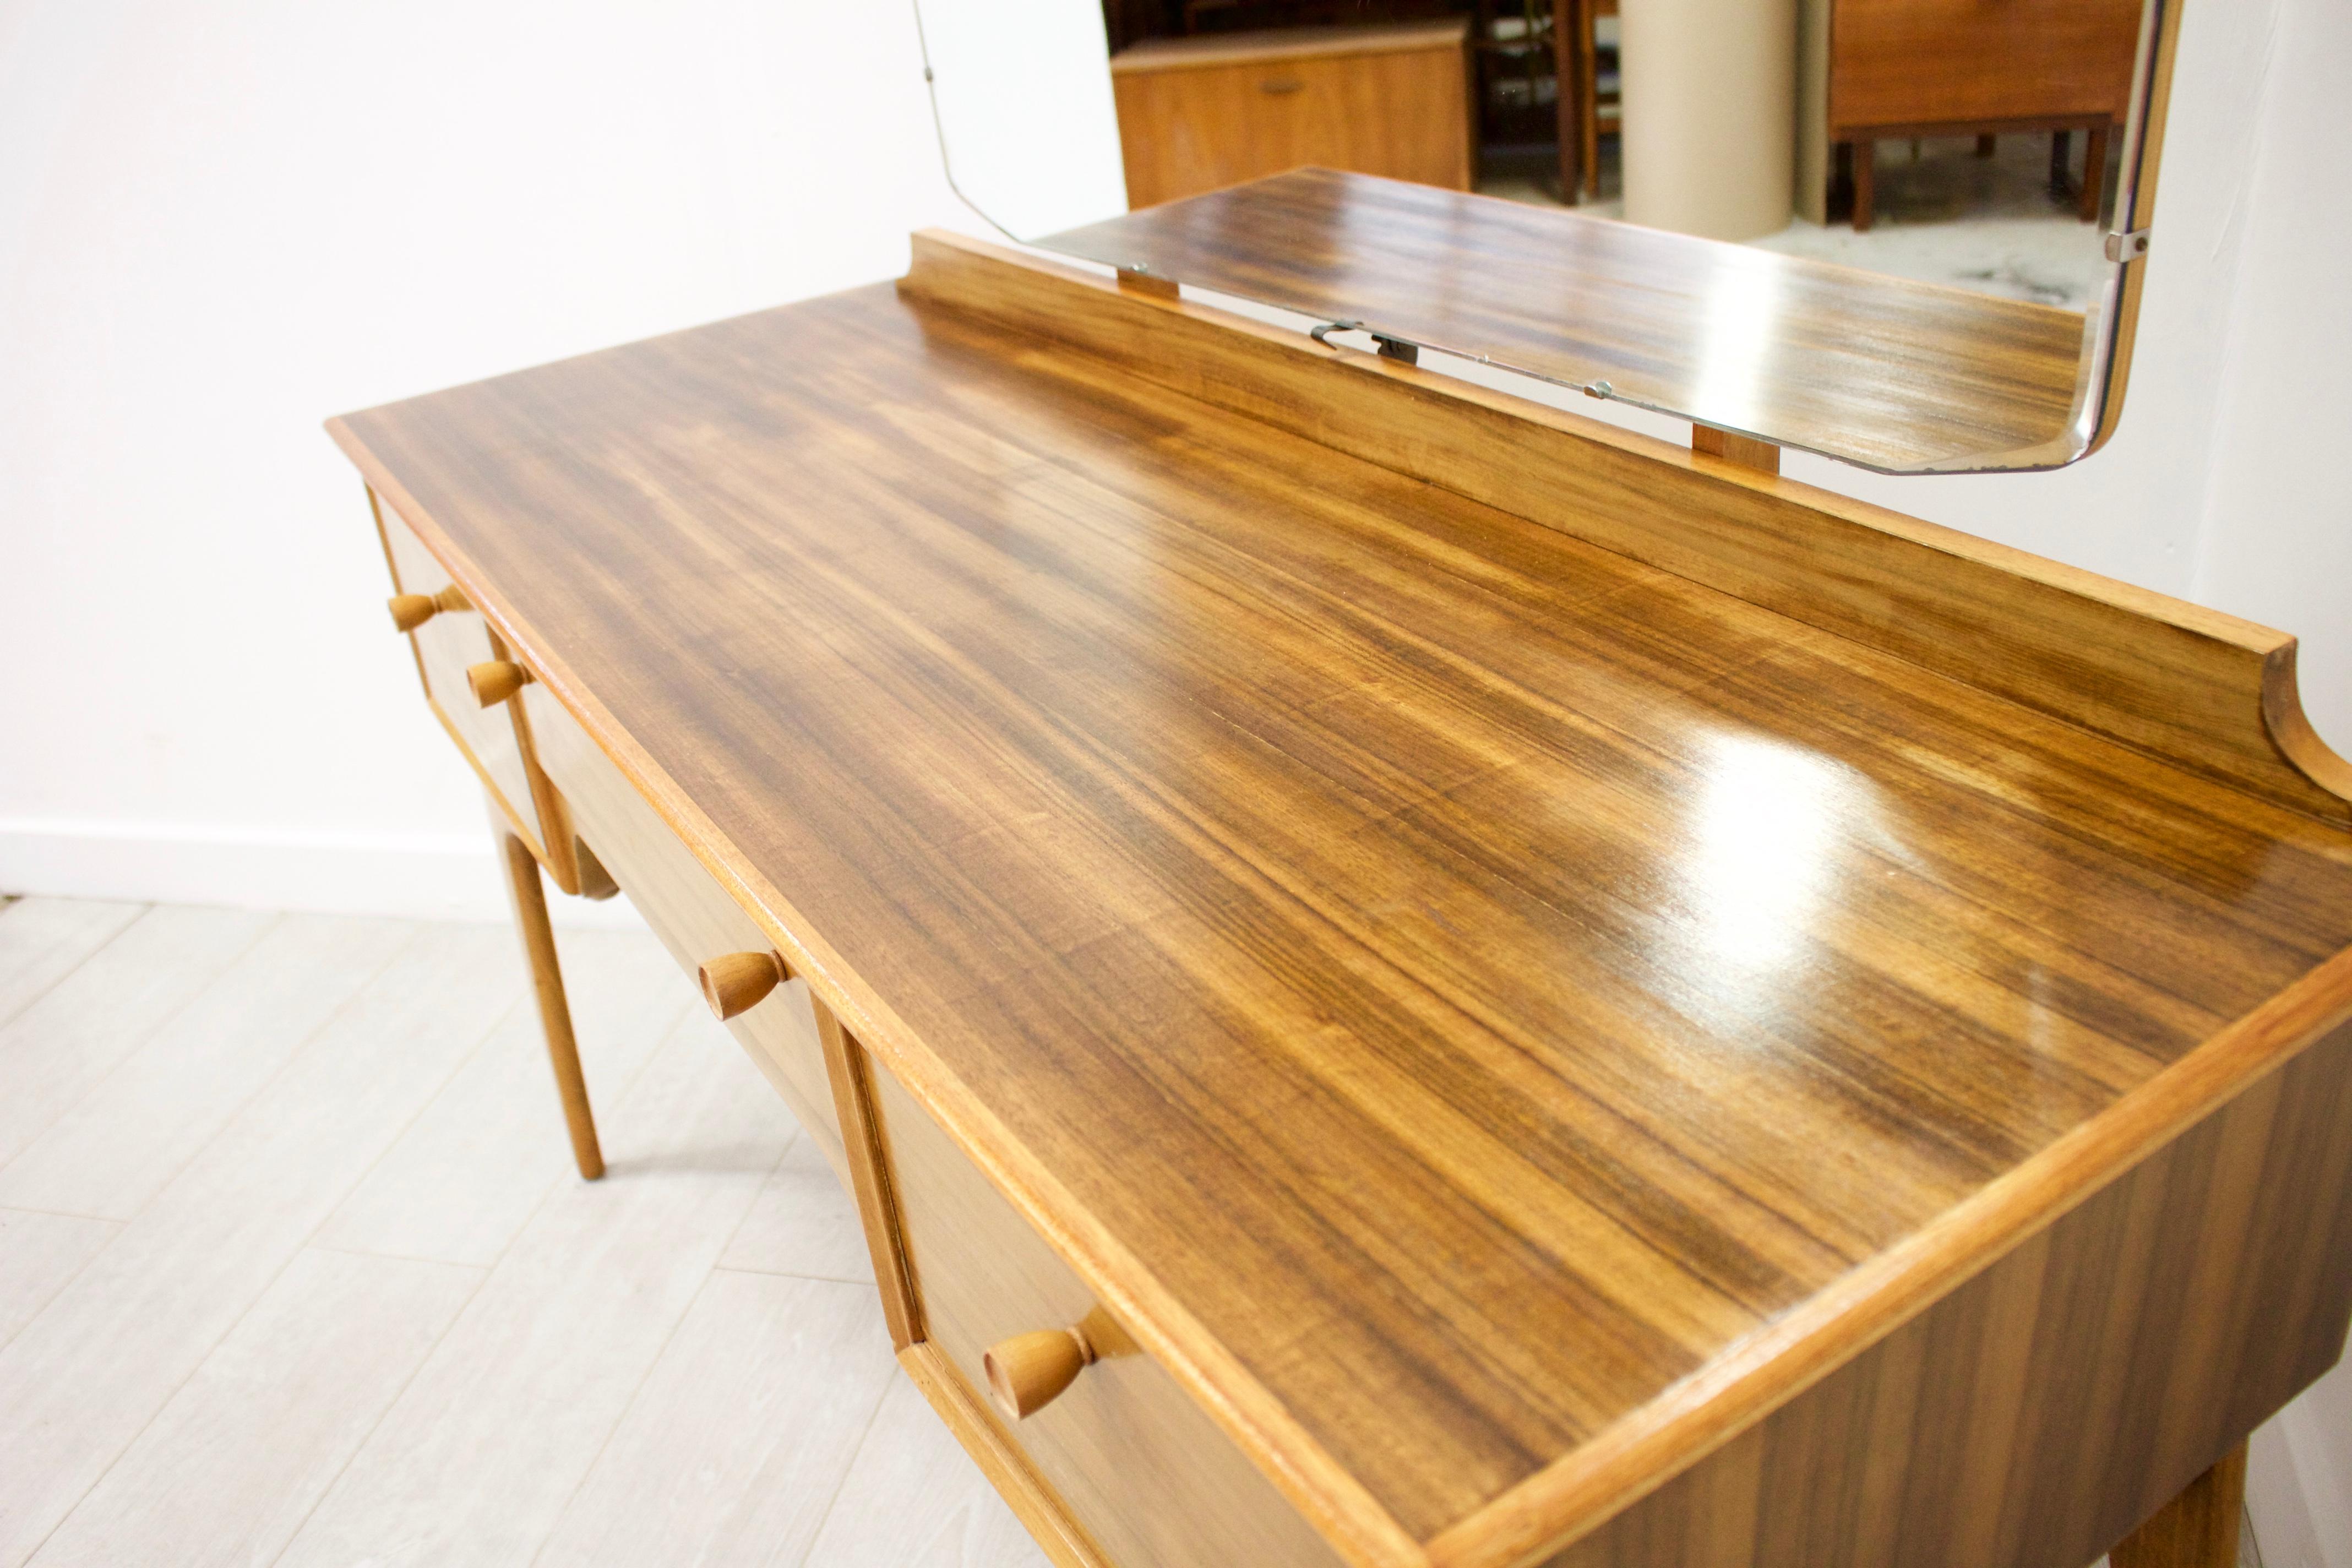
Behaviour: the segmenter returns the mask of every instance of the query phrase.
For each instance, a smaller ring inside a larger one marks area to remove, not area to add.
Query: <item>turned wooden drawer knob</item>
[[[510,699],[533,679],[530,671],[518,663],[505,660],[492,660],[471,665],[467,670],[467,682],[479,705],[487,709]]]
[[[707,1002],[717,1017],[724,1022],[743,1013],[766,997],[786,976],[782,961],[770,952],[737,952],[708,961],[698,968],[698,978]]]
[[[401,633],[412,632],[442,612],[468,611],[472,606],[461,590],[453,584],[432,595],[410,594],[394,595],[387,603],[395,627]]]
[[[1046,1405],[1069,1387],[1083,1369],[1097,1360],[1097,1350],[1081,1326],[1018,1334],[990,1348],[983,1356],[984,1373],[992,1400],[1011,1419],[1021,1420]]]

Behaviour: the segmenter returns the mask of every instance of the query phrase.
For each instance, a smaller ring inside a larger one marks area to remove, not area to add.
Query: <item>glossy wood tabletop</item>
[[[716,828],[739,886],[772,888],[837,968],[811,980],[859,998],[865,1043],[919,1092],[942,1070],[986,1109],[989,1167],[1031,1160],[1415,1540],[1437,1534],[1930,1224],[2352,943],[2352,836],[1826,632],[1055,348],[874,287],[352,416],[339,432],[379,488],[454,552],[523,658],[610,747],[639,752]]]
[[[2031,450],[2061,438],[2072,415],[2084,345],[2084,316],[2073,312],[1549,208],[1359,174],[1305,169],[1128,215],[1039,241],[1045,247],[1329,320],[1357,320],[1381,332],[1580,386],[1604,381],[1627,400],[1879,468],[1907,470]]]

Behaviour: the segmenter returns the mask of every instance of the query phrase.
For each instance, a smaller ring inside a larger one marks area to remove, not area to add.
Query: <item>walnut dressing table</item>
[[[490,792],[583,1175],[600,1169],[540,889],[627,892],[855,1193],[901,1363],[1055,1561],[1068,1568],[1352,1564],[1354,1568],[1979,1568],[2228,1563],[2246,1434],[2337,1359],[2352,1308],[2352,780],[2300,717],[2291,637],[1458,381],[958,237],[919,235],[908,278],[346,416],[330,429],[365,476],[427,697]]]

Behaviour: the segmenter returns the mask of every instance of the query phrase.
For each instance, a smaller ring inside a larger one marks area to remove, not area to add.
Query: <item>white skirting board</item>
[[[509,918],[502,876],[487,826],[479,835],[373,834],[0,817],[0,894],[26,894],[455,921],[504,921]],[[595,929],[643,929],[642,919],[623,896],[602,903],[564,896],[549,884],[551,919],[559,926]]]

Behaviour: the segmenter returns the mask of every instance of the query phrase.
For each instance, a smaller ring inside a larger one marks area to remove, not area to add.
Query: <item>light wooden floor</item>
[[[0,1565],[206,1565],[728,1564],[1043,1568],[1044,1558],[893,1364],[854,1214],[810,1144],[649,935],[565,932],[561,946],[611,1173],[594,1185],[575,1179],[514,939],[506,929],[26,899],[0,909]]]

